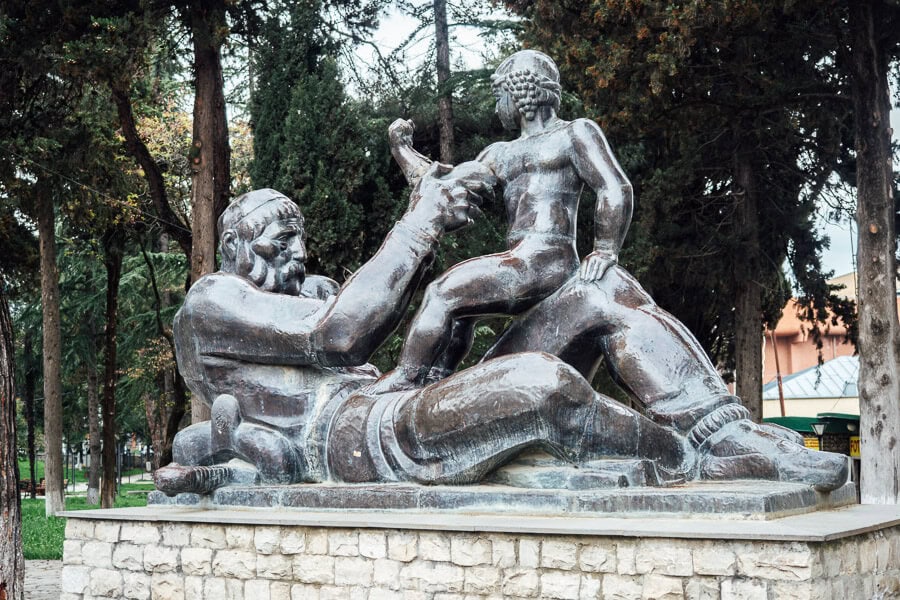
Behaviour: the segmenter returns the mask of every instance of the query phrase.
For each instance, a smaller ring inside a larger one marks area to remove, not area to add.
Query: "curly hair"
[[[558,111],[561,97],[561,89],[558,70],[550,57],[540,52],[528,50],[517,53],[505,60],[491,77],[493,91],[503,90],[510,94],[517,108],[526,120],[533,120],[540,106],[550,106]]]

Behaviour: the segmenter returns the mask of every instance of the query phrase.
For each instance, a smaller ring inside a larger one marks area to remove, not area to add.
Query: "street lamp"
[[[823,436],[827,427],[827,423],[818,421],[811,423],[811,427],[818,438],[819,450],[822,451],[823,449]]]

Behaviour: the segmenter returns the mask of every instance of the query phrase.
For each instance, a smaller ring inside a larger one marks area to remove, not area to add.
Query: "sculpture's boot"
[[[697,447],[700,454],[700,478],[710,480],[765,479],[809,484],[819,491],[831,491],[845,484],[849,475],[849,463],[845,455],[808,449],[801,443],[794,442],[795,436],[787,436],[777,429],[758,425],[747,419],[740,419],[724,423],[714,431],[700,434],[695,426],[689,438]]]
[[[221,487],[232,484],[253,484],[257,482],[259,477],[257,470],[250,465],[242,461],[235,460],[226,464],[207,466],[188,466],[172,463],[155,471],[153,475],[157,489],[170,496],[174,496],[180,493],[187,493],[208,494]]]

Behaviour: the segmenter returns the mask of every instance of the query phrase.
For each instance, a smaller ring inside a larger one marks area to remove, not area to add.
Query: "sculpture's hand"
[[[433,163],[419,183],[411,196],[410,206],[403,220],[405,224],[436,233],[451,232],[468,225],[478,212],[478,206],[483,199],[492,197],[496,179],[492,172],[480,162],[466,162],[454,168],[440,163]]]
[[[599,281],[612,266],[617,264],[617,256],[608,252],[598,251],[594,251],[583,259],[579,272],[579,278],[584,281],[590,282]]]
[[[412,147],[412,138],[414,131],[414,124],[412,120],[400,119],[396,119],[389,127],[389,142],[391,147],[404,146]]]

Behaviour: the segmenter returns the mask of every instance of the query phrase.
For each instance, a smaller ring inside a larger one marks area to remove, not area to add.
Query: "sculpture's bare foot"
[[[374,395],[411,390],[421,387],[414,379],[410,378],[402,368],[397,368],[384,375],[362,390],[367,394]]]
[[[174,496],[180,493],[187,493],[208,494],[219,488],[232,483],[254,483],[258,478],[258,473],[249,465],[244,466],[224,465],[202,466],[186,466],[172,463],[155,471],[153,475],[157,489],[170,496]]]
[[[810,484],[820,491],[829,491],[839,488],[847,481],[849,472],[847,457],[840,454],[812,450],[749,420],[743,419],[725,424],[700,447],[700,478],[710,480],[767,479]]]

